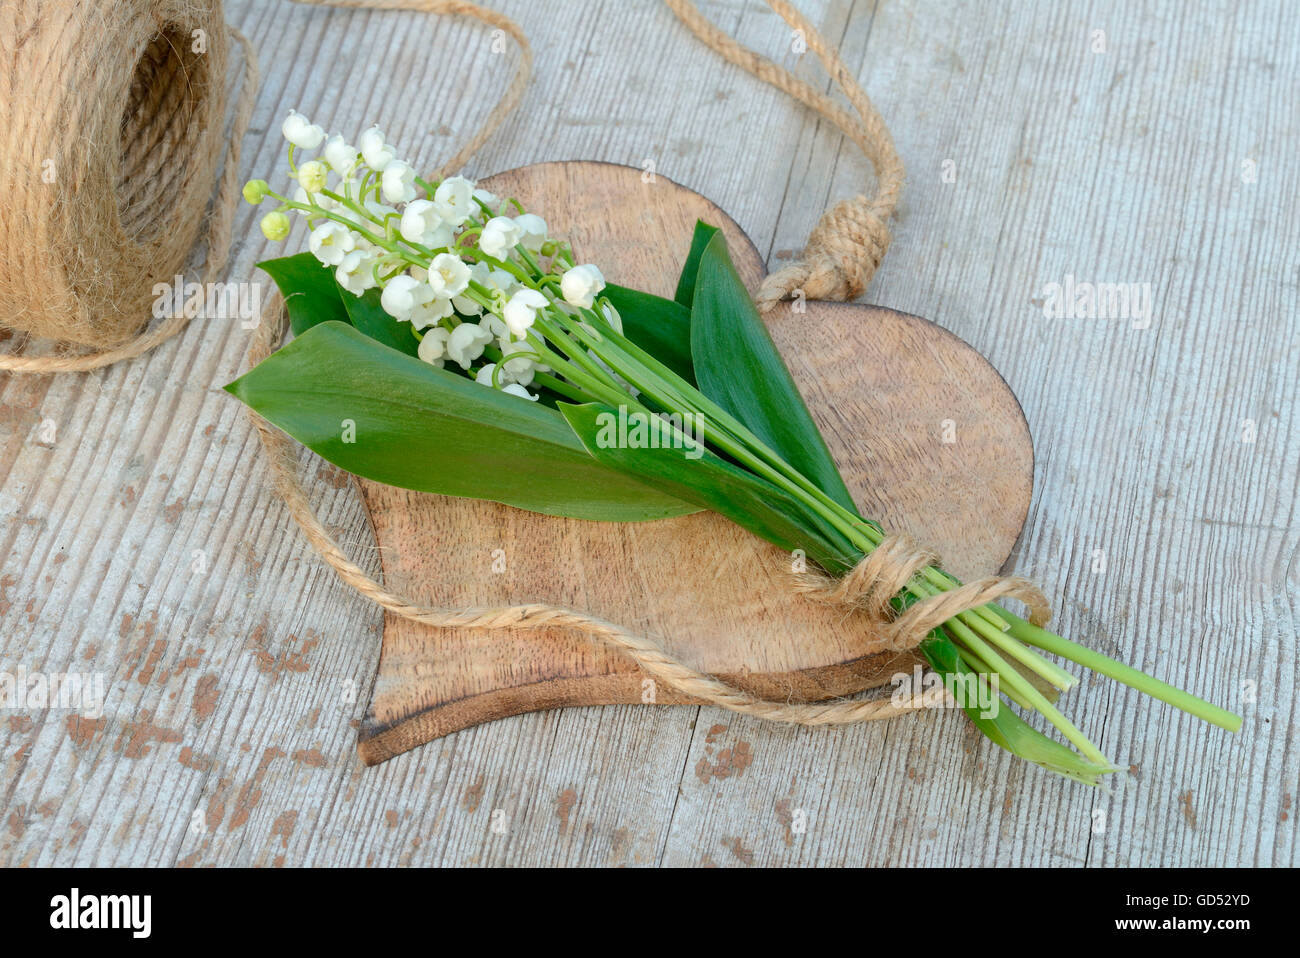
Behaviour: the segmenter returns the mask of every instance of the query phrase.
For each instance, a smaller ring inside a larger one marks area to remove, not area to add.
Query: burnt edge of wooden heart
[[[367,714],[358,727],[358,752],[364,764],[370,767],[438,738],[478,725],[512,716],[567,707],[626,705],[645,707],[699,706],[707,703],[660,688],[653,703],[641,702],[645,673],[629,662],[627,672],[599,673],[558,677],[443,701],[392,723],[377,723]],[[715,677],[728,684],[765,700],[796,702],[815,702],[841,698],[884,685],[894,673],[909,672],[922,660],[911,651],[881,653],[853,658],[837,663],[784,673],[720,672]]]
[[[435,739],[482,723],[521,714],[567,707],[613,704],[700,705],[699,700],[667,690],[659,691],[653,704],[641,702],[642,684],[647,675],[628,660],[625,671],[560,676],[441,701],[392,722],[376,722],[373,713],[375,695],[373,686],[367,710],[358,727],[358,753],[365,765],[375,765]],[[789,672],[718,672],[716,678],[758,697],[790,702],[812,702],[840,698],[881,686],[897,671],[909,671],[922,660],[911,651],[870,654]],[[1003,569],[1014,553],[1031,505],[1036,452],[1023,407],[1003,376],[981,353],[958,335],[924,317],[867,303],[831,303],[818,301],[818,309],[850,310],[866,307],[885,310],[936,330],[980,358],[1003,386],[1022,431],[1029,456],[1026,494],[1015,526],[1019,531],[998,566]],[[616,163],[590,160],[529,164],[492,175],[508,176],[533,166],[572,166],[576,164],[622,168],[640,174],[640,169]],[[713,201],[657,172],[666,183],[691,193],[734,225],[735,221]],[[376,527],[369,500],[358,478],[353,477],[373,532]],[[754,242],[737,223],[737,229],[766,268]],[[376,677],[383,673],[383,638]],[[381,551],[381,566],[387,578],[387,557]],[[384,612],[385,635],[393,613]],[[545,628],[539,634],[568,631]],[[430,627],[431,633],[445,631]]]

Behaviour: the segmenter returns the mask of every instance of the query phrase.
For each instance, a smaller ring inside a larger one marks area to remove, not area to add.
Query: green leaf
[[[410,356],[417,356],[419,343],[411,323],[399,321],[384,310],[380,302],[381,292],[378,288],[367,291],[360,297],[340,288],[340,296],[353,326],[367,336]]]
[[[691,353],[691,310],[699,260],[706,246],[718,229],[701,221],[697,221],[690,249],[678,281],[675,298],[671,300],[641,291],[610,284],[605,287],[604,293],[619,312],[623,322],[624,335],[693,386],[696,382]]]
[[[687,514],[698,508],[622,472],[600,464],[589,455],[557,411],[486,387],[385,347],[346,324],[329,322],[314,326],[226,388],[268,420],[329,461],[354,474],[383,483],[424,492],[492,500],[543,513],[604,521],[635,521]]]
[[[349,322],[349,317],[332,270],[322,264],[308,251],[296,255],[263,261],[256,265],[271,276],[283,296],[294,336],[300,335],[315,325],[330,321]]]
[[[1095,786],[1101,784],[1101,776],[1118,771],[1117,767],[1093,762],[1067,746],[1044,735],[1030,726],[999,697],[992,715],[982,711],[978,704],[962,704],[963,709],[976,728],[997,745],[1017,756],[1080,783]],[[939,673],[950,690],[954,688],[954,680],[962,682],[964,687],[970,688],[975,675],[961,660],[957,649],[951,640],[945,636],[925,640],[920,647],[920,651],[934,670]]]
[[[700,255],[695,283],[691,322],[691,348],[696,376],[701,391],[751,430],[759,439],[839,504],[856,513],[856,508],[824,441],[729,256],[724,235],[716,232]]]
[[[850,544],[815,513],[770,482],[729,463],[707,450],[689,432],[675,429],[657,416],[624,410],[617,411],[608,405],[560,403],[558,407],[590,454],[600,462],[646,482],[668,494],[717,513],[787,551],[801,550],[831,572],[844,572],[856,557]]]
[[[693,233],[691,246],[681,272],[674,297],[677,302],[690,309],[693,305],[699,265],[703,253],[719,230],[715,227],[698,220]]]
[[[666,298],[608,283],[603,291],[620,315],[625,336],[690,384],[696,385],[690,349],[690,332],[691,316],[689,308]]]

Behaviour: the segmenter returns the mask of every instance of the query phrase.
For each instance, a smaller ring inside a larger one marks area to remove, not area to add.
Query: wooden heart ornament
[[[658,638],[671,654],[764,698],[809,701],[854,694],[913,668],[911,654],[866,654],[873,633],[868,619],[809,602],[791,591],[787,575],[796,559],[710,512],[645,523],[616,524],[547,517],[492,503],[422,494],[359,480],[379,546],[387,585],[419,603],[456,607],[544,602],[579,609]],[[810,302],[800,311],[785,305],[767,317],[769,328],[864,515],[879,519],[889,531],[906,531],[944,556],[946,567],[963,579],[994,573],[1008,557],[1028,513],[1034,452],[1022,410],[1000,375],[969,345],[927,320],[878,307]],[[546,708],[624,703],[683,704],[691,701],[653,684],[630,660],[567,629],[483,632],[425,627],[386,613],[378,675],[359,736],[362,759],[371,765],[441,736],[493,719]],[[480,185],[544,215],[553,234],[570,238],[579,259],[597,263],[610,281],[670,297],[697,218],[722,228],[739,272],[754,292],[765,274],[758,250],[732,219],[707,199],[660,176],[644,177],[638,169],[592,162],[536,164],[488,178]]]

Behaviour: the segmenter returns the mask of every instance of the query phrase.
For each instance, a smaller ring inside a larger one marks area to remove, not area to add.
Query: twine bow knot
[[[1030,620],[1034,625],[1044,626],[1052,616],[1050,606],[1040,589],[1024,578],[992,576],[966,583],[951,590],[917,601],[896,615],[891,602],[926,566],[939,565],[939,557],[905,534],[893,534],[884,538],[879,546],[860,560],[857,565],[842,577],[835,578],[816,571],[795,575],[795,589],[815,601],[864,611],[875,621],[878,638],[869,645],[871,651],[904,651],[917,647],[933,629],[960,614],[1006,597],[1017,598],[1028,607]]]

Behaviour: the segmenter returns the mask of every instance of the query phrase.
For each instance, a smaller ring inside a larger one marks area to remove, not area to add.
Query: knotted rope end
[[[863,293],[879,267],[892,241],[887,212],[876,208],[868,197],[860,195],[840,202],[824,213],[811,234],[800,261],[767,277],[755,299],[761,312],[767,312],[780,302],[795,299],[846,302],[856,299]]]

